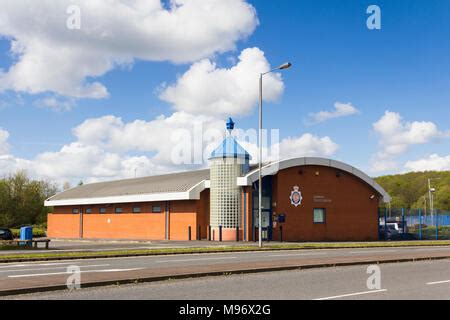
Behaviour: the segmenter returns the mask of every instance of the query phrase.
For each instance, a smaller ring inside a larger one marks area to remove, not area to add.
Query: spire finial
[[[231,134],[231,132],[234,128],[235,123],[233,121],[231,117],[229,117],[226,124],[226,127],[230,134]]]

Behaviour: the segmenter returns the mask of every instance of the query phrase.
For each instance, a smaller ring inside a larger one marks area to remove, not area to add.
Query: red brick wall
[[[283,238],[287,241],[327,241],[378,240],[378,216],[377,212],[380,196],[374,189],[358,178],[349,173],[344,173],[339,179],[336,175],[339,170],[327,167],[317,166],[304,166],[290,168],[280,171],[274,178],[273,194],[274,214],[285,213],[287,222],[283,224]],[[326,224],[313,224],[313,208],[326,208]],[[299,186],[303,199],[302,204],[297,208],[291,204],[290,195],[294,186]],[[273,231],[273,240],[279,240],[279,223]],[[375,195],[375,199],[370,199],[370,195]],[[315,200],[317,196],[323,197]]]
[[[79,238],[79,229],[80,214],[72,214],[73,207],[83,211],[83,238],[90,239],[126,239],[165,240],[165,214],[166,202],[149,202],[136,204],[113,204],[82,206],[69,206],[55,207],[53,213],[48,215],[48,236],[56,238]],[[209,190],[201,193],[201,200],[169,201],[169,236],[171,240],[188,240],[188,226],[192,227],[192,239],[195,240],[197,236],[198,225],[201,225],[202,234],[206,237],[206,230],[209,223]],[[161,213],[152,213],[153,204],[161,207]],[[141,207],[141,213],[131,213],[135,206]],[[115,213],[115,207],[122,207],[123,213],[119,214]],[[99,214],[99,208],[106,208],[106,214]],[[92,214],[85,213],[87,208],[92,208]]]

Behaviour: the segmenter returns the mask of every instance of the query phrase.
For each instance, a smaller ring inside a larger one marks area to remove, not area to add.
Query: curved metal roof
[[[79,205],[87,204],[121,203],[155,201],[182,200],[191,200],[200,199],[200,193],[204,190],[208,188],[210,172],[207,168],[206,170],[190,171],[158,176],[154,176],[141,178],[106,182],[88,184],[71,189],[58,194],[48,199],[45,203],[46,206]],[[352,174],[371,186],[383,197],[384,202],[390,202],[391,198],[388,193],[371,178],[361,171],[351,166],[341,162],[329,159],[321,158],[305,157],[303,158],[294,158],[271,163],[263,165],[262,172],[262,176],[273,175],[279,171],[290,167],[310,165],[315,165],[332,167]],[[237,184],[240,186],[249,186],[258,179],[258,169],[252,166],[251,170],[246,176],[237,178]]]
[[[262,176],[275,175],[278,171],[297,166],[315,165],[335,168],[352,174],[362,180],[373,188],[383,197],[383,201],[387,203],[391,201],[390,195],[377,183],[371,178],[363,172],[356,168],[339,161],[324,158],[312,157],[303,157],[299,158],[295,158],[274,162],[267,164],[262,167]],[[250,172],[245,176],[238,179],[238,185],[243,186],[248,186],[258,180],[258,174],[259,168]]]

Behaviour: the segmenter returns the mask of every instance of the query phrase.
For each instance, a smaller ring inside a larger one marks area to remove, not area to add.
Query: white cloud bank
[[[171,0],[168,8],[159,0],[91,0],[87,1],[65,0],[38,1],[34,0],[0,0],[0,35],[10,40],[14,64],[7,70],[0,70],[0,90],[12,90],[34,94],[45,92],[53,92],[62,96],[78,98],[104,98],[108,96],[108,89],[95,79],[120,66],[129,65],[136,59],[148,61],[169,61],[177,63],[191,62],[220,53],[235,49],[235,42],[251,35],[258,24],[255,9],[244,0]],[[67,8],[74,5],[80,8],[81,28],[72,30],[66,27],[66,22],[71,16],[67,12]]]
[[[160,117],[151,121],[138,120],[126,123],[118,117],[108,116],[87,120],[72,130],[76,140],[64,146],[58,151],[42,153],[30,160],[17,158],[9,154],[0,155],[0,176],[20,170],[26,170],[34,177],[53,180],[61,184],[67,181],[76,183],[80,180],[90,182],[134,177],[135,169],[138,176],[143,176],[206,167],[208,155],[223,139],[225,132],[225,122],[214,117],[193,115],[182,112],[177,112],[169,117]],[[310,134],[305,134],[299,137],[294,137],[281,140],[274,148],[278,151],[281,158],[287,158],[303,156],[332,156],[337,150],[339,146],[328,137],[320,137]],[[257,159],[257,143],[242,142],[243,146]],[[278,155],[273,154],[266,160],[276,160]]]
[[[350,103],[346,103],[346,104],[338,102],[337,101],[334,105],[334,110],[332,111],[321,111],[317,113],[312,113],[309,115],[311,120],[313,124],[315,124],[327,121],[331,119],[345,117],[357,114],[361,113],[360,112],[360,111]]]
[[[8,153],[9,149],[9,145],[7,141],[9,137],[9,133],[6,131],[0,128],[0,156]]]
[[[435,123],[431,122],[421,121],[408,122],[403,120],[400,114],[393,112],[387,111],[379,120],[373,124],[374,131],[379,137],[379,150],[374,157],[372,161],[372,170],[375,172],[380,172],[398,168],[396,158],[408,151],[411,146],[429,143],[439,138],[449,137],[448,133],[440,131]]]
[[[422,172],[425,171],[441,171],[450,170],[450,155],[446,156],[440,156],[437,154],[433,154],[426,158],[413,161],[408,161],[405,165],[405,169],[408,171]]]
[[[241,52],[238,63],[228,69],[218,68],[215,63],[207,59],[203,60],[192,65],[189,70],[180,77],[176,83],[165,88],[160,95],[161,99],[172,104],[175,109],[185,111],[190,113],[238,115],[248,115],[258,102],[259,92],[258,82],[260,73],[272,69],[261,50],[257,48],[248,48]],[[278,99],[284,91],[284,85],[278,72],[266,75],[263,84],[263,96],[266,101],[273,101]]]

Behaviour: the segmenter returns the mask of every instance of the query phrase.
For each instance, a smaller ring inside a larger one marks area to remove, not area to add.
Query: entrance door
[[[264,241],[268,241],[272,240],[272,217],[271,210],[264,210],[263,208],[262,213],[262,240]]]
[[[262,237],[261,237],[263,241],[268,241],[272,240],[272,210],[263,209],[262,212],[262,223],[261,227],[262,231]],[[258,210],[254,210],[254,218],[255,232],[258,232],[259,224],[259,219]],[[256,237],[257,239],[257,233],[256,235],[255,239]]]

